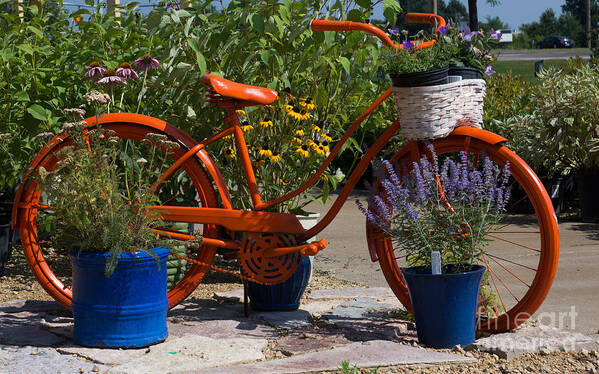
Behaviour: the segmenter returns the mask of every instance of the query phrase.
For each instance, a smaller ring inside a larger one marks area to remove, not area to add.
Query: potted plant
[[[413,87],[443,85],[447,83],[448,67],[448,61],[438,42],[427,48],[420,48],[421,43],[425,41],[424,35],[421,31],[415,38],[407,38],[407,32],[403,32],[405,40],[400,41],[403,48],[388,52],[383,55],[383,63],[386,71],[389,75],[394,86],[399,87]],[[391,33],[397,35],[398,33],[395,27]]]
[[[510,187],[506,184],[510,174],[507,165],[502,171],[485,156],[478,160],[478,168],[465,152],[456,160],[449,156],[444,159],[438,158],[431,145],[428,157],[424,156],[412,165],[396,166],[385,160],[378,172],[380,184],[379,191],[370,196],[368,209],[358,205],[369,221],[378,227],[392,239],[398,252],[397,257],[406,258],[408,267],[402,269],[412,303],[419,340],[422,344],[437,348],[448,348],[459,344],[463,346],[474,342],[476,329],[476,312],[480,283],[486,268],[478,263],[486,244],[485,236],[501,218],[505,210],[505,205],[510,196]],[[431,260],[433,253],[439,253],[442,265]]]
[[[53,213],[40,217],[40,225],[52,225],[51,241],[56,249],[69,251],[73,273],[73,291],[74,341],[84,346],[103,347],[141,347],[164,340],[168,335],[166,321],[168,307],[166,273],[166,262],[169,252],[151,229],[163,223],[156,212],[151,212],[146,208],[160,203],[150,183],[160,174],[160,168],[172,143],[157,134],[148,134],[144,140],[133,144],[96,125],[89,126],[82,120],[84,112],[81,108],[66,111],[73,121],[63,127],[68,136],[64,138],[62,147],[55,155],[57,161],[55,166],[47,169],[40,167],[38,175],[33,176]],[[101,106],[110,101],[106,95],[96,92],[87,96],[93,105]]]
[[[272,200],[294,190],[304,183],[321,164],[329,153],[333,136],[332,126],[323,120],[312,97],[297,97],[288,90],[284,90],[279,100],[272,104],[249,111],[238,111],[259,188],[264,201]],[[258,310],[293,310],[299,307],[300,301],[310,278],[312,267],[309,257],[299,258],[299,266],[291,278],[279,284],[273,285],[263,285],[251,282],[247,285],[251,308]],[[232,201],[236,209],[248,209],[252,203],[246,181],[237,161],[236,145],[231,137],[210,151],[219,154],[224,163],[221,171],[231,187]],[[329,191],[336,188],[338,182],[345,177],[340,171],[334,172],[328,170],[322,175],[320,188],[312,188],[287,202],[273,206],[270,211],[296,214],[301,222],[303,217],[310,218],[310,213],[303,211],[304,206],[314,200],[326,201]],[[295,246],[294,238],[288,238]]]
[[[443,27],[439,29],[439,43],[444,55],[447,57],[449,65],[448,76],[459,76],[463,79],[482,79],[484,74],[488,76],[494,73],[490,64],[495,58],[491,52],[491,48],[496,47],[501,37],[501,32],[491,29],[489,33],[485,33],[483,30],[475,31],[471,31],[467,25],[461,33],[450,24],[447,28]]]

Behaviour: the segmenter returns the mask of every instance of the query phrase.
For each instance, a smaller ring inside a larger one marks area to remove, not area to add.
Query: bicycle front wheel
[[[59,150],[71,143],[68,137],[61,142],[56,142],[49,152],[40,153],[33,165],[30,176],[23,183],[23,189],[19,205],[24,208],[19,213],[18,225],[20,232],[22,247],[29,266],[42,287],[57,301],[67,309],[71,309],[72,298],[71,283],[71,268],[67,254],[60,248],[55,248],[51,240],[53,216],[52,201],[48,201],[34,178],[42,167],[48,170],[54,170],[58,161],[56,155]],[[208,207],[218,207],[218,200],[210,178],[197,158],[193,156],[183,163],[180,167],[159,189],[159,198],[163,205],[176,205]],[[189,150],[189,139],[168,125],[161,130],[152,124],[159,120],[139,115],[108,115],[102,118],[102,129],[112,130],[121,143],[128,142],[126,149],[135,149],[136,145],[149,134],[160,134],[178,145],[166,152],[165,170]],[[192,253],[183,241],[177,242],[172,241],[171,253],[176,250],[181,254],[193,258],[207,265],[177,263],[178,269],[167,269],[170,275],[168,292],[169,308],[173,307],[194,291],[208,270],[216,252],[216,247],[202,245]],[[217,238],[218,227],[206,224],[199,228],[199,234],[204,237]],[[187,223],[168,222],[173,231],[187,233]]]
[[[510,182],[512,194],[507,206],[507,213],[502,221],[493,227],[487,238],[489,243],[482,258],[482,264],[488,268],[479,295],[479,330],[487,332],[503,332],[514,328],[525,321],[539,308],[549,291],[558,266],[559,248],[559,237],[556,218],[549,196],[539,179],[523,160],[501,144],[491,144],[469,136],[451,135],[449,137],[431,141],[441,161],[446,158],[459,158],[461,152],[467,152],[475,166],[481,156],[486,155],[501,168],[508,162],[511,175]],[[376,228],[367,222],[367,238],[370,247],[376,250],[381,268],[388,283],[402,304],[411,311],[411,305],[407,288],[401,273],[401,267],[406,265],[406,261],[394,250],[392,241]],[[410,151],[405,147],[392,157],[392,161],[407,168],[411,167]],[[418,142],[420,155],[427,154],[426,144]]]

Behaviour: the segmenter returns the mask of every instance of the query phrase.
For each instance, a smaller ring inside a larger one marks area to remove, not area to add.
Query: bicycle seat
[[[259,105],[265,105],[273,103],[278,97],[278,92],[268,88],[259,87],[238,83],[213,75],[205,75],[200,78],[201,82],[210,87],[215,93],[224,97],[240,100],[246,104],[245,106]]]

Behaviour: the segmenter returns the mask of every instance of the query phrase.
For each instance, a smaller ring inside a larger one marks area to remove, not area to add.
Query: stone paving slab
[[[169,338],[178,337],[189,334],[194,335],[210,337],[216,339],[249,338],[270,339],[274,339],[278,337],[276,330],[272,327],[257,323],[254,321],[250,321],[244,318],[244,320],[222,320],[194,321],[175,323],[169,321],[167,322]]]
[[[251,320],[260,323],[265,323],[276,328],[287,329],[293,329],[307,327],[311,326],[310,319],[312,317],[310,313],[301,309],[293,311],[269,312],[258,312],[254,311],[250,313],[249,318]]]
[[[40,328],[39,325],[3,325],[0,331],[0,344],[6,345],[23,346],[31,346],[44,347],[55,346],[65,342],[65,338],[56,335]]]
[[[212,339],[207,337],[187,335],[180,338],[149,347],[148,353],[125,364],[114,367],[108,371],[112,374],[136,374],[141,373],[154,374],[185,372],[196,372],[204,368],[211,368],[264,359],[265,357],[262,351],[267,345],[267,339]]]
[[[147,348],[135,349],[116,349],[94,348],[83,347],[76,345],[69,345],[56,348],[56,351],[65,355],[69,355],[86,359],[98,363],[108,365],[117,365],[124,364],[132,360],[142,356],[147,353]]]
[[[467,350],[476,349],[487,352],[493,353],[504,359],[512,360],[526,353],[547,353],[555,351],[579,351],[583,349],[590,350],[599,350],[599,340],[576,332],[543,326],[521,328],[516,330],[479,339],[474,343],[464,348]]]
[[[21,374],[66,374],[81,373],[104,372],[109,368],[106,366],[80,360],[72,356],[68,356],[62,355],[52,348],[21,347],[7,346],[0,346],[0,373]]]
[[[67,312],[61,305],[54,301],[36,300],[12,300],[4,303],[0,303],[0,312],[9,313],[19,312],[23,311],[34,312],[49,312],[56,311]]]
[[[360,368],[413,364],[467,362],[475,361],[475,359],[454,354],[427,350],[382,340],[377,340],[361,343],[356,343],[341,347],[299,355],[283,359],[225,367],[199,371],[198,373],[211,373],[216,374],[221,373],[232,374],[239,373],[284,374],[314,372],[339,369],[339,362],[346,360]]]
[[[343,299],[366,298],[382,299],[387,298],[396,298],[390,287],[373,287],[371,288],[350,288],[332,289],[312,290],[307,297],[310,299]]]

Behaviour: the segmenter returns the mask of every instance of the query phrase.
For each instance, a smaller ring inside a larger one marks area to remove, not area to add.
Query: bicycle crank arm
[[[317,254],[318,252],[326,247],[328,243],[325,239],[321,239],[321,240],[308,243],[299,246],[289,247],[268,248],[263,250],[262,257],[276,257],[291,253],[298,251],[302,257],[311,256]]]

